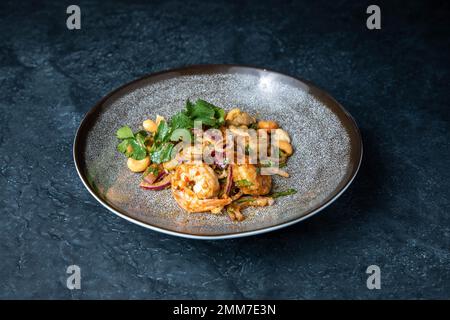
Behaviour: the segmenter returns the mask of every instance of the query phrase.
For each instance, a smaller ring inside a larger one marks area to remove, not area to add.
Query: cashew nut
[[[146,169],[150,164],[150,159],[147,155],[147,157],[141,160],[136,160],[132,158],[128,158],[127,163],[128,168],[133,172],[142,172],[146,170]]]
[[[148,119],[143,122],[143,126],[146,131],[153,133],[157,131],[157,127],[158,127],[156,123],[152,120]]]

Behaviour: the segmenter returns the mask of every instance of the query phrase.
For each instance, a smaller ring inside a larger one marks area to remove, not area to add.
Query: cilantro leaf
[[[170,132],[171,130],[169,125],[163,120],[159,123],[159,124],[154,138],[155,142],[164,142],[168,140],[170,136]]]
[[[128,126],[124,126],[117,131],[117,137],[124,140],[117,145],[117,150],[127,156],[137,160],[143,160],[147,155],[147,151],[145,145],[145,141],[147,134],[145,131],[140,131],[135,134],[133,134],[131,130]]]
[[[224,122],[225,124],[225,110],[224,110],[221,108],[215,106],[211,104],[210,104],[214,110],[215,112],[215,116],[217,123],[217,127],[221,126]]]
[[[128,126],[124,126],[117,130],[116,135],[118,139],[122,139],[133,138],[134,136],[132,131],[130,127]]]
[[[194,104],[187,100],[186,105],[185,115],[194,121],[201,121],[204,125],[213,127],[217,128],[225,122],[225,111],[202,99],[198,99],[195,104]]]
[[[147,132],[142,130],[135,134],[135,138],[138,142],[140,144],[143,146],[145,146],[146,143],[145,140],[147,136]]]
[[[198,118],[194,120],[199,121],[201,121],[203,125],[214,127],[216,126],[216,122],[215,119],[205,118]]]
[[[186,101],[186,106],[185,111],[188,116],[190,116],[192,113],[194,108],[194,104],[188,99]]]
[[[166,142],[165,143],[152,147],[153,150],[150,153],[151,158],[152,162],[160,164],[161,163],[171,160],[172,153],[173,147],[174,149],[174,144]]]
[[[129,139],[128,142],[129,142],[128,145],[131,146],[132,150],[128,157],[130,157],[136,160],[140,160],[144,159],[147,155],[147,151],[145,147],[146,146],[142,144],[136,139]]]
[[[180,128],[183,129],[188,129],[193,128],[193,121],[187,114],[183,112],[180,112],[171,118],[171,130],[173,131]]]
[[[215,112],[205,101],[198,99],[190,115],[193,119],[204,119],[202,118],[210,119],[214,119]]]
[[[175,144],[168,142],[170,138],[173,128],[168,124],[164,121],[161,121],[159,125],[156,133],[154,139],[154,143],[150,150],[150,155],[152,162],[159,164],[167,161],[171,160],[171,154]]]
[[[123,140],[117,147],[117,150],[122,153],[125,154],[127,153],[127,150],[129,143],[128,139]]]

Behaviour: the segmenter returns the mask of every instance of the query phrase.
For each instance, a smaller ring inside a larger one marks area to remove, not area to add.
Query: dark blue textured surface
[[[365,27],[367,1],[245,2],[241,3],[167,1],[148,4],[139,1],[105,2],[81,1],[82,30],[68,31],[65,25],[67,1],[30,2],[0,1],[0,218],[0,298],[450,298],[449,137],[449,5],[443,0],[428,5],[409,2],[397,7],[380,1],[382,13],[382,30],[370,31]],[[302,223],[270,234],[228,241],[204,242],[166,236],[131,224],[110,213],[96,202],[84,188],[75,171],[71,153],[73,136],[82,117],[96,101],[115,87],[147,73],[196,63],[241,63],[262,66],[308,79],[327,90],[351,112],[361,128],[365,146],[365,155],[361,171],[354,183],[340,199],[320,214]],[[66,288],[66,266],[79,264],[82,274],[82,290],[71,291]],[[382,273],[382,290],[366,289],[366,267],[372,264],[380,265]]]

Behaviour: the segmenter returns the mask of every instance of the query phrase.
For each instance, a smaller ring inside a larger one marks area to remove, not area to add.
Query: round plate
[[[348,112],[327,93],[306,81],[265,69],[234,65],[198,65],[152,74],[131,82],[115,90],[99,101],[86,115],[80,125],[74,141],[73,156],[79,176],[90,193],[105,207],[119,216],[142,226],[168,234],[197,239],[221,239],[253,235],[278,229],[303,220],[322,210],[340,196],[353,180],[359,168],[362,157],[362,142],[358,127]],[[167,119],[184,107],[186,99],[195,100],[199,97],[227,110],[238,107],[261,119],[274,120],[290,134],[294,151],[285,169],[291,174],[289,178],[274,178],[273,191],[280,191],[295,187],[297,194],[276,199],[274,206],[258,208],[248,208],[243,211],[246,218],[243,222],[232,222],[226,214],[218,215],[203,213],[189,214],[178,207],[169,190],[155,192],[139,188],[140,175],[131,173],[126,167],[126,158],[115,149],[118,143],[115,133],[118,128],[128,123],[133,130],[138,130],[144,120],[161,115]]]

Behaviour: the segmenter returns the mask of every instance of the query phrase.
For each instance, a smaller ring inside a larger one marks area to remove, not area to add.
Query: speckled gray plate
[[[116,214],[139,225],[168,234],[199,239],[219,239],[253,235],[281,228],[308,218],[333,202],[349,185],[357,173],[362,157],[362,143],[358,128],[351,116],[329,95],[308,82],[275,72],[257,68],[233,65],[200,65],[152,74],[127,84],[113,91],[96,104],[85,116],[75,137],[73,153],[79,176],[91,194],[103,205]],[[178,207],[169,190],[154,192],[139,188],[140,175],[131,173],[127,168],[125,157],[116,151],[117,140],[114,134],[119,127],[127,124],[137,131],[143,120],[161,115],[168,118],[183,108],[187,98],[192,100],[202,98],[228,110],[234,107],[239,107],[263,119],[275,120],[290,133],[295,152],[289,160],[286,170],[291,174],[290,179],[274,178],[274,191],[293,187],[299,191],[294,195],[277,199],[274,206],[261,208],[249,208],[244,211],[247,219],[239,223],[231,221],[226,215],[188,214]]]

